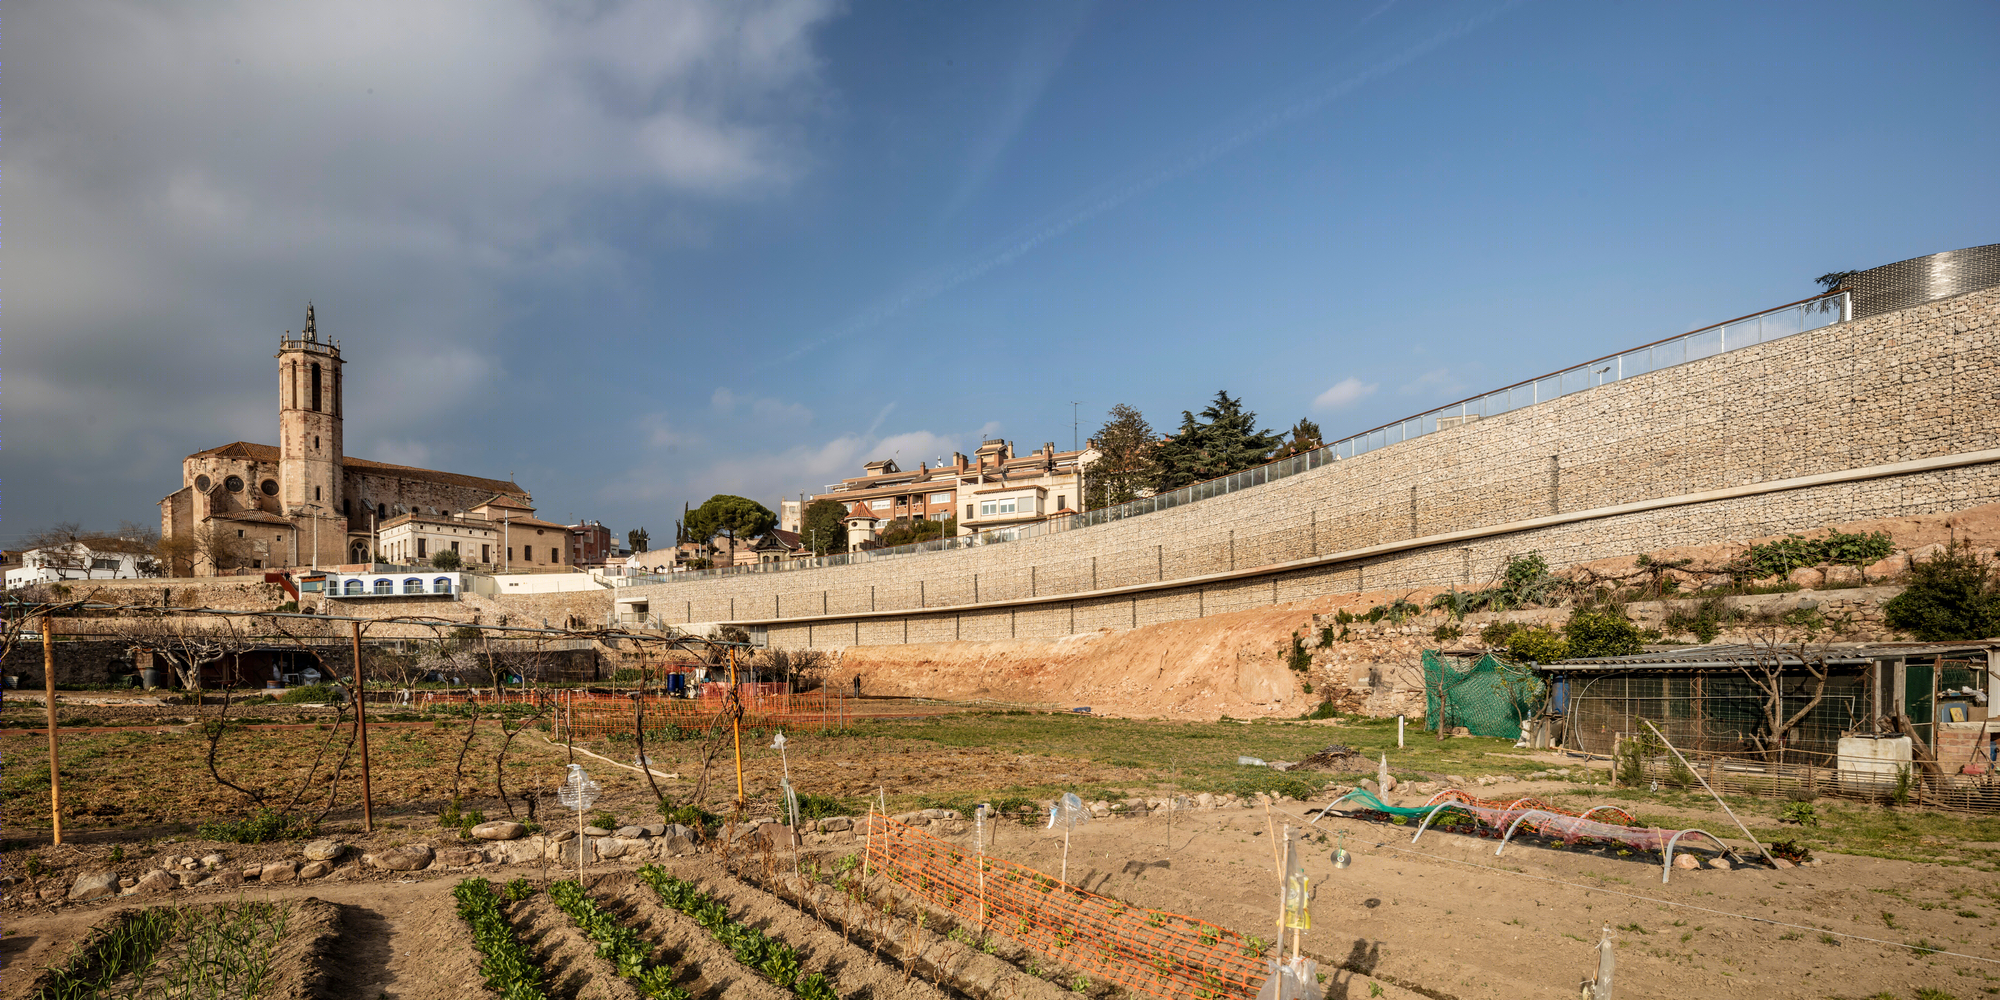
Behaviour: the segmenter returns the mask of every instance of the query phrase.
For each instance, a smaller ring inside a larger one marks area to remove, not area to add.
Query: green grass
[[[1423,776],[1505,774],[1518,777],[1546,767],[1504,738],[1458,737],[1441,742],[1413,725],[1406,732],[1407,747],[1396,748],[1396,720],[1344,718],[1334,725],[1287,721],[1169,723],[1094,717],[1075,714],[972,713],[919,720],[870,721],[852,727],[853,737],[920,740],[948,747],[966,747],[1082,760],[1140,771],[1139,780],[1110,789],[1051,783],[995,788],[974,787],[923,803],[963,809],[968,803],[1016,798],[1046,799],[1062,791],[1076,791],[1088,798],[1119,790],[1129,795],[1156,794],[1177,780],[1182,792],[1249,795],[1272,791],[1301,798],[1312,796],[1342,775],[1319,772],[1292,774],[1236,764],[1239,754],[1274,760],[1298,760],[1337,742],[1351,746],[1372,760],[1388,753],[1392,773],[1405,780],[1422,780]],[[891,796],[893,809],[914,808],[917,798]],[[1373,766],[1355,775],[1373,775]]]

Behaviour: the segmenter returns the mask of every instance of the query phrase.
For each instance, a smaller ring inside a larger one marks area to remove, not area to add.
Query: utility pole
[[[373,834],[372,811],[372,793],[370,783],[370,772],[360,636],[360,621],[351,622],[352,636],[354,696],[356,701],[358,741],[360,746],[364,820],[364,831]]]

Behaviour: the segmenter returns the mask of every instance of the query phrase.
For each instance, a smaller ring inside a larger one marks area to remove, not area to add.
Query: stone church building
[[[514,526],[562,527],[533,520],[530,494],[513,482],[370,461],[343,454],[343,362],[337,342],[319,340],[311,305],[301,335],[281,337],[279,354],[279,443],[275,446],[240,441],[188,455],[183,461],[183,486],[160,501],[162,538],[186,537],[196,539],[195,574],[215,574],[211,553],[233,547],[234,568],[254,569],[312,565],[322,567],[371,563],[383,558],[380,540],[384,523],[415,518],[484,518],[491,510],[506,508]],[[205,534],[237,539],[231,545],[203,544]]]

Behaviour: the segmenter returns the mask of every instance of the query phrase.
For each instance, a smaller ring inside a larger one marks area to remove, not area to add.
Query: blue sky
[[[1279,429],[1307,415],[1336,437],[1607,352],[1809,295],[1815,275],[2000,240],[1999,8],[1992,4],[1268,3],[540,3],[518,0],[302,5],[14,0],[5,70],[6,337],[0,343],[0,541],[58,521],[153,521],[186,453],[239,439],[275,442],[274,339],[300,327],[308,298],[349,359],[349,454],[519,480],[547,516],[669,532],[683,502],[734,491],[772,505],[893,456],[907,466],[1002,435],[1023,448],[1071,442],[1074,400],[1087,437],[1113,403],[1134,404],[1160,429],[1225,388]]]

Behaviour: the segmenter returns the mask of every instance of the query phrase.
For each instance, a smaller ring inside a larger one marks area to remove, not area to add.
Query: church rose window
[[[227,490],[232,493],[237,493],[242,491],[244,487],[244,481],[240,476],[231,475],[224,480],[224,485]]]
[[[212,482],[209,476],[203,474],[196,477],[194,485],[197,491],[206,492],[210,489]]]
[[[261,482],[259,486],[260,490],[267,496],[275,496],[278,492],[278,485],[276,481],[272,479],[266,479]]]

